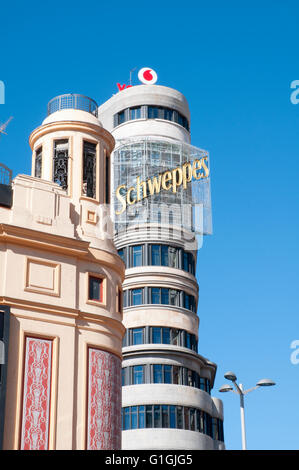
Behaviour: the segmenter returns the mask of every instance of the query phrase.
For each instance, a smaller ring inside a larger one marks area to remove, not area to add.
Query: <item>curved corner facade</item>
[[[11,326],[6,335],[8,358],[5,374],[5,412],[3,450],[69,450],[73,449],[108,450],[121,448],[121,376],[122,342],[125,331],[122,321],[122,309],[119,300],[125,268],[105,227],[103,207],[107,201],[110,175],[110,154],[114,146],[113,136],[102,127],[94,114],[78,107],[65,109],[61,105],[30,135],[30,143],[32,150],[32,176],[18,175],[12,183],[13,201],[9,209],[0,205],[0,318],[3,310]]]
[[[224,449],[222,402],[211,397],[217,365],[198,353],[198,333],[199,319],[197,315],[198,295],[198,284],[196,278],[197,244],[192,230],[175,228],[169,231],[159,216],[139,222],[137,226],[130,224],[125,231],[116,231],[115,242],[119,254],[126,266],[123,294],[124,309],[123,320],[126,330],[123,342],[122,386],[122,449]],[[154,85],[140,85],[123,90],[99,107],[98,114],[99,121],[113,136],[116,142],[115,150],[112,154],[113,177],[112,194],[116,191],[115,185],[121,184],[123,172],[128,170],[139,175],[143,168],[146,177],[146,164],[153,168],[156,164],[158,173],[162,159],[168,159],[171,169],[183,163],[184,146],[190,145],[190,114],[187,101],[180,92],[166,87]],[[130,195],[126,196],[127,205],[134,209],[134,199],[139,198],[135,188],[129,188]],[[181,209],[185,201],[176,193],[171,200]],[[141,177],[137,189],[141,189]],[[156,193],[153,198],[160,199]]]

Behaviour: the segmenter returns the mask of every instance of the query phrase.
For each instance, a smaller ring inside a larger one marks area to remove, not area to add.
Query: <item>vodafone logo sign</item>
[[[143,67],[138,73],[138,78],[143,84],[147,84],[151,85],[156,83],[158,77],[155,71],[152,69],[148,67]]]

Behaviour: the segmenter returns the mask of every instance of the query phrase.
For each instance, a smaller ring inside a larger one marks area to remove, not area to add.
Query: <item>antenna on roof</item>
[[[138,67],[134,67],[134,68],[130,70],[130,76],[129,83],[131,87],[132,85],[132,77],[133,73],[137,68]]]
[[[0,137],[1,135],[1,134],[5,134],[6,136],[6,132],[4,132],[9,123],[13,118],[14,117],[10,117],[5,123],[1,124],[0,125]]]

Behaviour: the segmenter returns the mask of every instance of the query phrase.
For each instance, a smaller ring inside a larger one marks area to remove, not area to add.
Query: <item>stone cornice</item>
[[[23,299],[17,299],[10,297],[0,296],[0,305],[8,305],[13,309],[28,311],[32,313],[44,313],[50,315],[55,315],[54,324],[61,323],[68,326],[77,326],[78,328],[89,329],[95,329],[91,325],[95,325],[104,326],[106,328],[110,326],[111,328],[119,330],[121,333],[121,339],[125,331],[125,328],[121,321],[102,314],[94,314],[67,307],[41,303],[41,302],[28,301]],[[24,316],[28,319],[30,316],[22,314],[18,312],[11,312],[12,315],[19,316]],[[52,322],[45,318],[41,318],[41,321],[48,322]],[[57,315],[65,320],[57,320]],[[90,326],[87,323],[90,322]]]
[[[81,258],[104,265],[118,273],[123,281],[124,277],[124,264],[120,257],[115,253],[108,252],[97,248],[91,248],[88,241],[74,239],[49,233],[6,224],[0,224],[0,242],[12,243],[18,245],[25,246],[61,254],[72,257]]]
[[[40,126],[33,131],[30,135],[29,140],[29,144],[32,150],[36,141],[36,140],[49,133],[60,131],[71,131],[87,133],[103,139],[111,153],[115,145],[115,141],[113,136],[105,129],[95,124],[85,122],[75,121],[56,121],[51,123]]]

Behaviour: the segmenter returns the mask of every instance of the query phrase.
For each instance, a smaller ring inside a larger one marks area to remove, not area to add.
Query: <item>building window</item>
[[[53,181],[61,186],[62,189],[67,190],[68,186],[68,140],[58,140],[54,142],[54,154],[53,177]]]
[[[133,340],[132,344],[135,345],[143,344],[144,340],[144,332],[143,328],[135,328],[134,330],[133,328],[132,334]]]
[[[137,406],[132,406],[131,409],[131,429],[136,429],[138,428],[137,415]]]
[[[136,366],[133,366],[133,384],[143,384],[144,382],[144,366],[140,365]]]
[[[143,291],[140,287],[139,289],[133,289],[132,292],[132,305],[135,306],[143,304]]]
[[[125,110],[121,111],[123,112],[118,113],[118,125],[119,125],[125,122]]]
[[[88,299],[93,301],[97,301],[98,302],[103,303],[103,278],[91,276],[90,274],[89,279],[89,295]]]
[[[138,419],[139,429],[145,428],[145,407],[144,405],[140,405],[138,411]]]
[[[132,266],[135,267],[142,266],[142,245],[137,245],[132,247],[132,251],[133,261]]]
[[[82,191],[84,196],[95,199],[96,197],[96,144],[91,143],[84,140],[83,145],[83,189]]]
[[[37,178],[41,178],[42,174],[42,146],[38,148],[35,153],[35,177]]]
[[[162,365],[156,364],[153,367],[153,383],[163,383],[162,374]]]
[[[125,252],[123,247],[122,249],[118,250],[118,254],[125,263]]]
[[[159,265],[161,264],[160,259],[160,245],[153,245],[151,246],[152,258],[152,265]]]
[[[141,117],[141,108],[140,106],[138,107],[130,108],[129,113],[129,119],[131,120],[140,119]]]
[[[126,407],[125,409],[124,407],[124,430],[126,430],[131,429],[130,416],[130,407]]]

